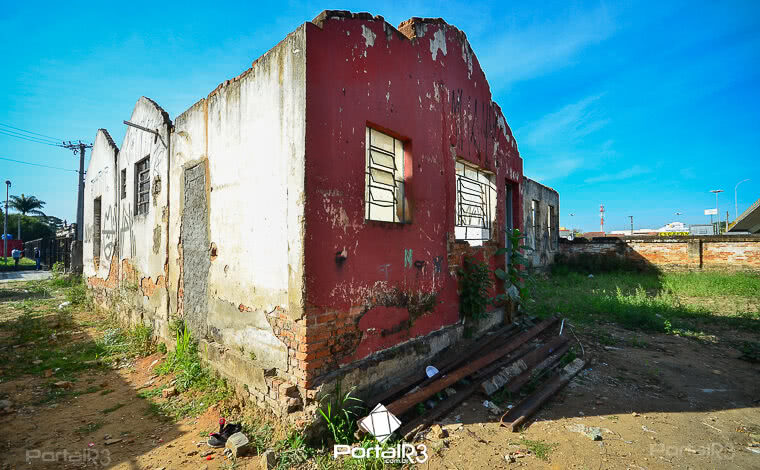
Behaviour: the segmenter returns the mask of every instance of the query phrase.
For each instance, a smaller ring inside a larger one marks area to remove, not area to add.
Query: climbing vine
[[[529,272],[524,269],[529,262],[522,254],[522,250],[531,249],[521,243],[526,237],[520,233],[518,228],[507,234],[509,239],[508,248],[498,248],[493,255],[497,257],[509,254],[510,262],[507,271],[499,268],[491,271],[486,261],[482,261],[471,255],[464,255],[462,267],[458,271],[460,283],[460,312],[466,318],[477,320],[485,317],[488,304],[501,304],[510,298],[509,290],[513,285],[517,290],[519,297],[516,301],[521,302],[527,300],[529,293],[528,284],[530,280]],[[490,292],[494,285],[494,278],[505,282],[506,292],[491,297]]]
[[[460,281],[460,310],[461,314],[470,319],[477,320],[484,317],[487,307],[490,302],[489,291],[493,286],[493,279],[489,268],[486,262],[479,260],[473,256],[469,255],[464,255],[462,267],[458,270],[458,274]]]
[[[515,229],[507,233],[509,248],[500,248],[495,252],[495,256],[502,256],[508,253],[510,261],[507,272],[501,269],[494,270],[495,277],[510,284],[505,286],[508,290],[512,285],[517,288],[519,295],[519,301],[525,301],[529,296],[529,290],[528,285],[531,279],[529,272],[525,269],[528,264],[528,260],[522,254],[522,250],[532,250],[532,248],[523,244],[523,240],[527,237],[521,233],[519,229]],[[510,294],[506,293],[496,295],[492,300],[494,302],[504,302]]]

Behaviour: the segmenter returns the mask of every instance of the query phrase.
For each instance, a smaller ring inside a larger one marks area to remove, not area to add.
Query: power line
[[[78,171],[76,170],[68,169],[52,166],[42,164],[27,162],[22,161],[3,157],[0,157],[0,160],[4,160],[23,164],[35,166],[48,168],[53,169],[70,172],[74,172],[77,173]]]
[[[60,142],[64,140],[62,139],[54,138],[46,135],[37,133],[19,128],[2,123],[0,123],[0,126],[9,128],[29,134],[37,135],[38,136],[53,140],[53,141]]]
[[[15,133],[8,132],[3,129],[0,129],[0,134],[2,134],[20,139],[36,143],[59,147],[63,146],[60,144],[56,144],[29,136],[26,136]]]

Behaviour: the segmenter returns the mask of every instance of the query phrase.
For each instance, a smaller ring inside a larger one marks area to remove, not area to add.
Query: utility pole
[[[631,226],[631,236],[633,235],[634,227],[633,220],[633,216],[631,215],[629,215]]]
[[[718,189],[716,190],[711,190],[710,192],[714,193],[716,197],[716,210],[717,228],[717,232],[718,236],[721,232],[720,231],[720,226],[721,224],[720,219],[720,215],[718,201],[718,194],[724,191],[722,189]],[[711,219],[712,221],[712,216]]]
[[[83,239],[84,200],[84,169],[85,151],[92,148],[92,144],[86,144],[81,141],[71,143],[71,141],[64,143],[63,147],[73,151],[75,155],[79,154],[80,159],[78,177],[78,191],[76,229],[76,239],[75,247],[71,255],[72,271],[79,272],[83,265],[82,249]]]
[[[11,182],[7,179],[5,183],[6,185],[6,199],[4,217],[3,242],[3,247],[4,263],[7,264],[7,222],[8,208],[9,206],[8,201],[9,187],[11,186]]]

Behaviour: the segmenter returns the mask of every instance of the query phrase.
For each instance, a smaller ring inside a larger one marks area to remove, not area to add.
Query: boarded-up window
[[[366,171],[365,194],[365,219],[370,220],[403,223],[409,220],[405,203],[404,170],[404,146],[402,141],[371,128],[366,127]]]
[[[120,195],[121,199],[125,199],[126,197],[126,175],[127,177],[126,169],[122,169],[121,171],[120,190]]]
[[[148,211],[150,199],[150,158],[149,155],[135,164],[135,202],[136,214],[146,214]]]
[[[93,256],[94,262],[96,269],[99,265],[99,262],[101,250],[101,213],[101,197],[99,197],[94,199],[93,210],[93,233],[92,237],[93,243]]]
[[[455,239],[468,241],[472,245],[481,245],[483,241],[491,238],[493,224],[495,220],[497,195],[495,180],[495,176],[491,173],[463,161],[457,161],[455,171],[456,204]]]

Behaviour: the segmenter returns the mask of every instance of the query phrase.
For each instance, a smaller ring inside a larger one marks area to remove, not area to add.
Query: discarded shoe
[[[217,433],[211,433],[207,442],[210,447],[219,448],[224,447],[229,437],[237,432],[242,431],[242,426],[239,424],[227,423],[226,425],[223,417],[219,422],[220,426],[220,431]]]

